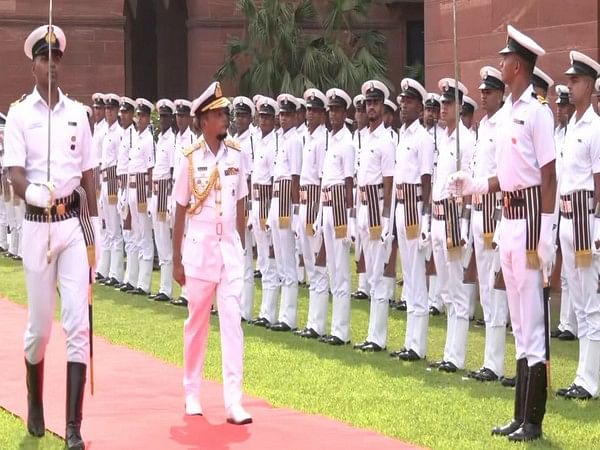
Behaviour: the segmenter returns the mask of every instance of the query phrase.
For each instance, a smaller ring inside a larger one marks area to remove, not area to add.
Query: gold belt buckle
[[[66,207],[64,203],[60,203],[56,205],[56,211],[57,215],[61,216],[65,214],[66,212]]]

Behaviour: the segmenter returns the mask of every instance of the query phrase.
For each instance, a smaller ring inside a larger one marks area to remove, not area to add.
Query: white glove
[[[393,224],[389,218],[385,217],[381,217],[382,230],[381,237],[381,241],[385,243],[390,242],[391,242],[392,238],[393,238],[392,234],[392,230]]]
[[[26,187],[25,196],[26,202],[30,205],[42,208],[46,208],[49,206],[52,196],[51,190],[54,187],[50,186],[31,183]]]
[[[430,230],[429,232],[430,224],[430,214],[426,214],[421,217],[420,232],[418,244],[418,249],[423,250],[427,248],[430,242]]]
[[[101,238],[102,222],[101,218],[96,216],[92,216],[91,219],[92,224],[94,233],[94,239],[95,255],[94,268],[98,266],[98,264],[101,254]]]
[[[595,254],[600,255],[600,218],[594,218],[593,238],[592,245],[592,252]]]
[[[470,173],[463,171],[458,171],[451,175],[447,181],[446,188],[451,195],[456,196],[460,196],[476,194],[487,194],[489,189],[488,179],[484,177],[473,178]]]
[[[464,218],[460,218],[460,230],[461,242],[463,246],[467,245],[469,241],[469,226],[470,222],[469,219]]]
[[[540,235],[537,252],[544,278],[547,281],[550,277],[554,261],[555,249],[555,241],[553,240],[554,232],[553,233],[555,215],[542,213],[541,216],[541,220]]]

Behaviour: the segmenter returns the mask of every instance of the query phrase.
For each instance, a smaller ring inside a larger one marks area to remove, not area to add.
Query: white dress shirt
[[[395,145],[391,138],[389,131],[382,122],[376,129],[371,132],[368,128],[363,137],[361,150],[359,156],[359,164],[357,174],[357,182],[359,186],[382,184],[384,177],[393,177],[395,164]]]
[[[338,184],[344,184],[346,178],[354,176],[355,168],[355,149],[351,132],[344,125],[336,134],[329,134],[329,141],[328,148],[325,154],[323,165],[322,186],[329,187]]]
[[[319,185],[323,170],[323,161],[325,156],[328,137],[327,135],[328,131],[324,125],[320,125],[311,133],[306,129],[304,144],[302,151],[302,166],[300,176],[300,185]]]
[[[419,120],[416,120],[407,127],[403,123],[399,133],[399,142],[396,148],[396,159],[394,179],[394,184],[420,184],[422,175],[431,175],[433,172],[434,148],[434,142],[430,135],[420,123]]]

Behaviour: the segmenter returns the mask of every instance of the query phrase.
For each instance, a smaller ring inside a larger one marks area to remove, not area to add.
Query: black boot
[[[69,450],[85,450],[85,445],[80,433],[82,417],[82,408],[86,378],[86,365],[81,363],[67,362],[67,389],[66,412],[66,430],[65,439]]]
[[[28,394],[28,406],[27,425],[28,431],[32,436],[41,437],[45,435],[45,428],[43,408],[43,390],[44,364],[43,360],[34,365],[25,360],[27,374],[26,379]]]
[[[514,411],[513,419],[508,423],[502,426],[498,426],[492,429],[492,435],[507,436],[519,429],[524,420],[524,411],[528,374],[528,367],[526,358],[517,360],[515,382],[516,380]]]
[[[542,437],[542,422],[545,414],[547,395],[547,378],[546,367],[544,363],[540,362],[529,368],[524,416],[524,422],[518,430],[508,436],[508,440],[520,442],[535,440]]]

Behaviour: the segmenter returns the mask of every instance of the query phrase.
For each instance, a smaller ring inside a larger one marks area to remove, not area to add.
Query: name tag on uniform
[[[68,124],[68,126],[75,126],[75,127],[77,126],[77,122],[71,121],[69,121]]]
[[[239,174],[239,168],[235,167],[230,167],[226,169],[224,173],[225,173],[226,176],[232,175],[236,175]]]
[[[525,122],[522,120],[514,118],[512,122],[520,125],[524,125]]]

